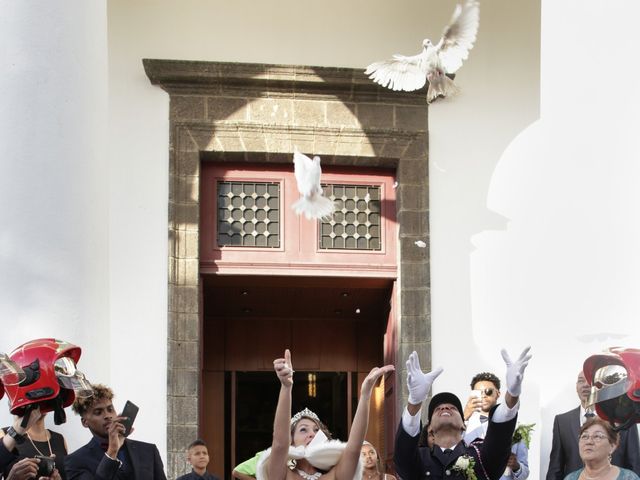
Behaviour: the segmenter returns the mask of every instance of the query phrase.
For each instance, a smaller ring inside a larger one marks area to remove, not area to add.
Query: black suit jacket
[[[438,479],[465,479],[465,476],[451,468],[460,456],[467,455],[473,458],[475,463],[474,470],[479,480],[498,480],[504,472],[511,450],[511,441],[516,425],[517,415],[515,419],[502,423],[497,423],[490,421],[485,439],[466,445],[463,441],[459,442],[449,455],[445,455],[440,447],[436,446],[430,449],[426,447],[418,447],[419,434],[412,438],[404,429],[401,421],[396,437],[394,459],[397,473],[403,480]]]
[[[120,461],[112,460],[106,456],[104,451],[93,438],[91,441],[65,458],[65,468],[67,475],[67,480],[117,480],[120,468]],[[153,444],[127,439],[122,448],[126,448],[130,459],[135,480],[166,480],[162,462],[157,447]]]
[[[0,438],[0,473],[13,462],[19,457],[13,452],[6,449],[3,442]]]
[[[554,420],[552,446],[546,480],[563,480],[566,475],[583,467],[583,463],[579,455],[578,438],[580,427],[580,407],[556,416]],[[612,456],[612,464],[631,470],[640,476],[640,446],[637,428],[634,424],[631,428],[620,432],[620,443]]]

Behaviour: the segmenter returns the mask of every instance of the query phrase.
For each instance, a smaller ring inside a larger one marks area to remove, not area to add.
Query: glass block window
[[[265,182],[246,182],[218,181],[217,186],[217,207],[218,211],[217,224],[217,241],[219,246],[254,247],[278,248],[280,244],[280,184]]]
[[[380,200],[381,190],[380,186],[368,185],[323,185],[324,194],[336,203],[336,210],[331,221],[321,221],[320,226],[319,245],[321,249],[374,250],[381,250],[381,229]]]

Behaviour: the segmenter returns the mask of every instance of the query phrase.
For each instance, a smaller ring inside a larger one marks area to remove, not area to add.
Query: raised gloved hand
[[[505,349],[501,349],[501,353],[507,367],[506,375],[507,391],[513,397],[519,397],[521,393],[521,387],[524,371],[527,366],[529,361],[532,357],[532,355],[528,353],[531,347],[529,346],[523,350],[519,357],[513,362]]]
[[[439,367],[426,374],[422,372],[417,352],[413,351],[410,355],[406,363],[407,369],[407,383],[409,394],[408,402],[415,405],[418,405],[425,401],[431,388],[433,381],[442,373],[443,368]]]

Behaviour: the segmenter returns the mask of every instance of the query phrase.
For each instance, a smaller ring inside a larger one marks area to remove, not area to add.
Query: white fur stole
[[[336,440],[330,440],[314,445],[313,443],[306,447],[302,446],[295,447],[289,446],[288,459],[291,460],[306,459],[311,465],[320,470],[328,471],[337,464],[345,449],[346,443]],[[257,465],[256,480],[269,480],[268,475],[268,461],[271,451],[271,447],[261,455]],[[362,475],[362,467],[359,460],[354,476],[354,480],[360,480]]]

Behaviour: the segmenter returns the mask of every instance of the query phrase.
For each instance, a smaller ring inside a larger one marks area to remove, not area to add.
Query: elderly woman
[[[293,383],[293,367],[289,350],[285,350],[284,357],[274,360],[274,369],[281,385],[275,416],[272,447],[261,456],[257,468],[257,480],[352,480],[358,475],[361,447],[368,427],[369,403],[373,388],[378,380],[386,373],[394,370],[393,365],[372,369],[362,383],[360,399],[354,417],[347,443],[330,440],[328,432],[317,416],[306,408],[291,418],[291,391]]]
[[[396,480],[396,478],[392,475],[381,473],[380,460],[376,450],[371,443],[364,441],[361,451],[361,460],[363,468],[362,480]]]
[[[640,478],[632,471],[615,466],[610,463],[611,455],[618,445],[619,441],[619,436],[609,423],[595,416],[586,422],[580,430],[579,439],[579,453],[585,467],[566,475],[565,480],[639,480]]]

